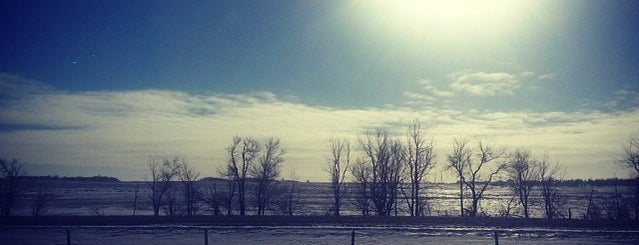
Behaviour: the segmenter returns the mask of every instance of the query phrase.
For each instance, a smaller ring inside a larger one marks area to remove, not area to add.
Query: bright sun
[[[403,0],[395,0],[391,1],[371,1],[376,15],[383,19],[386,23],[385,24],[397,31],[408,31],[420,33],[424,31],[441,33],[454,35],[468,33],[492,31],[510,28],[514,24],[517,14],[520,14],[525,7],[526,1],[515,0]]]

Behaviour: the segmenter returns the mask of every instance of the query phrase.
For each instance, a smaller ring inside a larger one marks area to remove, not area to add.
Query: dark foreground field
[[[283,244],[303,245],[308,244],[350,244],[353,233],[357,245],[372,244],[494,244],[495,233],[499,238],[499,244],[639,244],[639,224],[635,221],[612,221],[560,220],[505,218],[429,217],[295,216],[158,216],[50,216],[36,217],[18,216],[0,218],[0,244],[67,244],[67,239],[73,244],[172,244],[264,244],[268,245]]]

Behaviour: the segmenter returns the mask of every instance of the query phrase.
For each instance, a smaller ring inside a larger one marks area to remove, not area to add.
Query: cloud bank
[[[528,148],[540,154],[547,153],[555,160],[565,164],[569,177],[579,178],[623,176],[623,170],[615,167],[613,161],[625,136],[636,129],[639,118],[639,109],[619,111],[532,112],[526,111],[498,111],[474,109],[413,108],[410,104],[380,108],[349,109],[311,105],[284,99],[269,91],[241,94],[197,94],[163,90],[107,91],[67,92],[14,76],[2,75],[0,81],[2,92],[0,99],[0,156],[17,158],[34,166],[49,166],[69,169],[68,175],[80,174],[87,175],[94,174],[111,175],[128,180],[143,179],[146,173],[146,163],[149,156],[183,156],[202,172],[202,176],[213,176],[226,160],[224,150],[234,135],[251,136],[260,139],[279,137],[287,151],[284,173],[293,169],[302,180],[325,181],[327,177],[322,170],[326,153],[326,141],[331,137],[342,137],[354,140],[360,135],[371,130],[383,128],[396,135],[404,135],[403,125],[416,118],[425,124],[436,142],[440,166],[444,162],[454,137],[470,137],[489,140],[496,145]],[[453,76],[452,88],[457,92],[486,96],[512,93],[519,85],[518,80],[521,75],[475,73]],[[421,84],[436,95],[431,99],[440,99],[452,96],[453,91],[440,90],[427,80]],[[41,167],[30,169],[34,174],[47,174]]]

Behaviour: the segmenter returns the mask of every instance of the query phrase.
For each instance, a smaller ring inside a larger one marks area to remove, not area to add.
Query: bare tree
[[[516,150],[509,154],[506,161],[506,170],[511,181],[510,184],[510,188],[514,197],[516,198],[519,205],[521,207],[524,218],[529,218],[530,214],[531,201],[530,197],[536,184],[539,182],[539,164],[529,151],[521,150]]]
[[[22,180],[22,176],[25,175],[23,169],[23,165],[18,160],[14,158],[10,160],[2,158],[0,158],[0,214],[3,216],[10,216],[12,211],[17,204],[19,196],[23,191]]]
[[[217,189],[215,185],[209,189],[209,194],[214,193],[216,195],[209,195],[212,197],[217,196],[221,205],[226,208],[226,214],[230,217],[233,213],[233,201],[235,197],[237,190],[237,182],[235,179],[235,175],[231,167],[226,167],[228,168],[218,170],[219,174],[223,177],[227,191],[223,198],[218,193]]]
[[[293,170],[289,175],[289,181],[283,181],[282,190],[280,191],[283,195],[280,195],[279,206],[280,212],[286,215],[292,216],[297,208],[300,202],[298,182],[299,182],[299,178]]]
[[[513,207],[516,203],[516,197],[510,197],[508,201],[505,204],[505,205],[502,204],[499,211],[498,212],[499,217],[511,217],[512,215],[512,211]]]
[[[181,204],[178,197],[178,192],[175,187],[172,186],[167,192],[166,195],[164,195],[162,203],[162,211],[163,209],[165,215],[169,216],[173,216],[178,214],[178,210],[181,208]]]
[[[618,162],[624,167],[632,169],[634,175],[639,176],[639,136],[635,136],[637,137],[632,137],[628,138],[627,142],[622,146],[623,152]]]
[[[283,183],[286,184],[282,187],[284,188],[283,193],[281,205],[284,214],[289,216],[293,216],[300,202],[298,186],[297,181],[291,180]]]
[[[283,155],[285,154],[285,150],[281,148],[280,140],[275,138],[269,138],[264,145],[264,153],[260,159],[259,164],[251,166],[250,173],[251,177],[257,180],[256,193],[256,199],[257,215],[265,215],[265,212],[274,195],[275,185],[277,184],[276,180],[280,174],[280,165],[284,160]]]
[[[31,204],[32,216],[38,216],[46,214],[48,210],[48,206],[49,202],[53,200],[55,196],[51,192],[48,186],[40,183],[35,183],[35,196],[33,201]]]
[[[138,204],[139,192],[139,185],[136,185],[134,190],[134,194],[133,209],[132,216],[135,216],[137,211]]]
[[[334,216],[339,216],[342,204],[342,199],[344,195],[344,183],[347,171],[348,171],[350,163],[350,143],[346,140],[341,140],[337,138],[328,140],[328,146],[330,154],[327,160],[328,165],[325,165],[325,170],[329,173],[331,180],[331,188],[332,196],[331,211]]]
[[[633,179],[630,188],[632,195],[632,202],[631,206],[632,206],[634,210],[635,220],[639,221],[639,174],[634,178]]]
[[[238,197],[238,202],[241,216],[246,214],[246,182],[249,170],[258,156],[260,149],[260,145],[255,139],[248,137],[242,138],[235,136],[232,143],[227,149],[227,153],[229,154],[228,171],[229,174],[235,182],[235,186],[237,187]]]
[[[464,197],[464,172],[468,165],[472,155],[472,151],[468,145],[467,147],[468,141],[467,139],[455,139],[452,151],[452,153],[447,156],[448,164],[447,169],[455,171],[458,178],[459,192],[460,212],[460,216],[465,216]]]
[[[540,192],[543,204],[543,208],[546,218],[553,219],[561,216],[561,210],[566,201],[564,197],[560,192],[559,183],[563,177],[563,171],[559,164],[550,165],[546,156],[545,158],[540,161],[539,168],[539,174]]]
[[[370,204],[371,194],[369,180],[372,179],[372,171],[370,166],[363,160],[358,159],[355,163],[350,170],[355,182],[355,204],[360,210],[362,216],[368,216],[370,212]]]
[[[364,160],[354,166],[353,173],[355,179],[361,187],[364,196],[364,200],[369,200],[378,216],[389,216],[395,208],[403,163],[405,160],[405,152],[404,148],[400,142],[390,139],[385,132],[379,131],[374,135],[368,135],[364,138],[359,140],[360,149],[364,155]]]
[[[431,171],[435,164],[436,155],[434,151],[434,142],[426,137],[426,133],[419,122],[415,121],[409,126],[407,143],[406,147],[407,155],[406,163],[410,182],[410,192],[408,205],[409,207],[411,216],[419,216],[423,214],[423,205],[421,202],[421,194],[423,178]]]
[[[203,202],[207,205],[212,209],[213,209],[213,215],[220,215],[222,214],[221,207],[225,207],[226,201],[224,200],[227,196],[229,194],[218,192],[217,188],[215,184],[213,184],[213,185],[209,187],[207,192],[201,197]],[[226,207],[228,212],[229,208],[227,207]]]
[[[196,187],[196,183],[199,177],[200,173],[196,170],[191,167],[186,161],[182,161],[180,165],[179,178],[182,184],[183,189],[182,193],[185,207],[185,215],[190,216],[195,215],[197,210],[196,204],[199,199],[200,194]]]
[[[633,182],[634,184],[631,189],[633,196],[633,207],[635,215],[635,219],[639,221],[639,136],[635,135],[636,136],[629,137],[622,147],[623,151],[620,157],[617,161],[622,167],[628,168],[632,170],[631,176],[634,180]]]
[[[165,194],[171,189],[174,177],[178,175],[180,168],[180,162],[177,157],[172,160],[162,160],[156,157],[150,157],[148,165],[151,179],[146,182],[151,191],[151,199],[154,215],[158,216],[163,203]]]
[[[631,219],[630,211],[627,204],[626,199],[620,194],[616,185],[614,185],[614,195],[606,199],[603,205],[605,209],[608,219],[615,220],[626,220]]]
[[[483,197],[484,193],[492,182],[496,175],[504,169],[505,165],[501,164],[491,169],[487,169],[489,164],[504,156],[504,151],[500,149],[495,149],[485,143],[480,141],[476,150],[468,146],[468,140],[464,139],[455,139],[452,153],[448,155],[448,169],[452,170],[458,175],[460,182],[460,204],[463,216],[465,216],[463,203],[464,195],[464,187],[468,189],[471,203],[468,211],[468,216],[475,217],[478,213],[479,204]]]
[[[589,187],[591,188],[589,193],[587,196],[588,203],[586,208],[586,212],[584,214],[584,219],[591,220],[597,220],[602,219],[603,209],[595,202],[594,198],[595,194],[594,188],[593,186]]]
[[[400,140],[393,140],[391,147],[391,162],[389,170],[389,175],[390,183],[389,189],[390,193],[389,193],[392,198],[393,204],[389,209],[394,211],[394,215],[397,216],[398,215],[399,207],[398,203],[399,201],[399,190],[401,189],[401,185],[405,182],[404,175],[404,166],[407,159],[406,148]]]

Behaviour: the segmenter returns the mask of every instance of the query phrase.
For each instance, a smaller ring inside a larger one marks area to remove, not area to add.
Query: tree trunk
[[[460,204],[460,214],[463,218],[464,214],[464,204],[463,199],[464,201],[463,188],[463,183],[461,178],[460,178],[459,182],[459,186]]]

